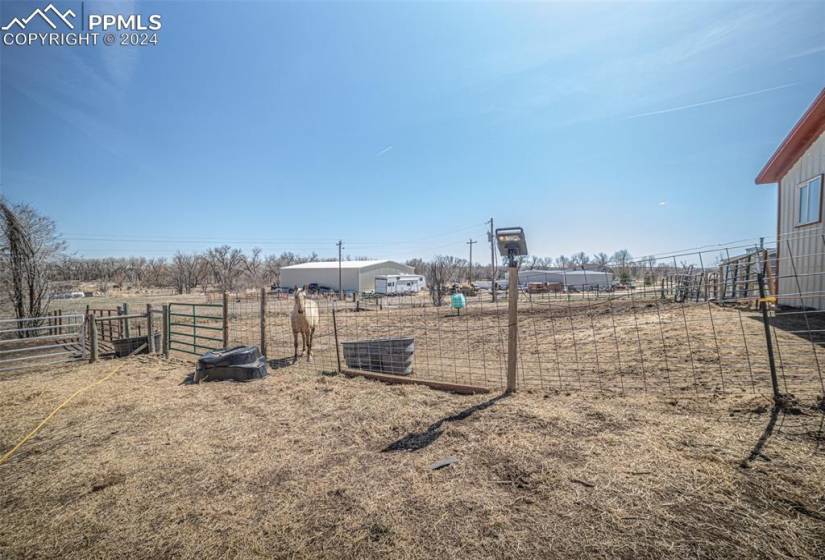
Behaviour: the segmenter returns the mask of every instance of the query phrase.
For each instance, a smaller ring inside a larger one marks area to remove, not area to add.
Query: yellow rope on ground
[[[42,420],[40,424],[24,437],[10,450],[0,458],[0,465],[8,461],[21,446],[32,437],[37,434],[54,415],[67,404],[78,395],[106,381],[116,374],[125,364],[125,362],[115,367],[110,373],[97,381],[89,385],[78,390],[66,399],[47,416]]]

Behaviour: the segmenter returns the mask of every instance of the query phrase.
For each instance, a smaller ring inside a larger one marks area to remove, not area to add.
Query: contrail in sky
[[[773,87],[740,94],[733,95],[709,100],[691,104],[660,110],[642,113],[626,117],[626,120],[669,113],[710,105],[734,100],[758,95],[795,86],[799,82],[794,82]]]

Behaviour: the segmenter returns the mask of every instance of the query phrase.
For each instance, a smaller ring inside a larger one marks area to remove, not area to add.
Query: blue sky
[[[14,202],[27,202],[55,219],[73,251],[82,256],[166,256],[225,243],[277,253],[287,250],[331,256],[340,237],[348,254],[401,259],[447,254],[466,256],[468,237],[486,242],[484,221],[494,215],[497,225],[523,225],[531,252],[543,256],[628,248],[634,256],[775,234],[775,187],[754,185],[755,174],[825,83],[825,2],[564,3],[462,3],[85,2],[85,12],[160,13],[164,21],[157,47],[1,47],[2,194]],[[3,23],[46,3],[3,2],[0,14]],[[481,242],[474,253],[489,261],[489,252]],[[79,9],[80,2],[54,2],[57,7]]]

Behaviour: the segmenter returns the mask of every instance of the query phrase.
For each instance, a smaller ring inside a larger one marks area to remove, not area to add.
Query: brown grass
[[[822,558],[825,553],[825,456],[821,414],[805,407],[796,415],[780,415],[755,458],[742,468],[770,422],[769,402],[754,396],[665,399],[576,395],[545,397],[525,392],[492,402],[488,396],[461,397],[410,386],[401,387],[311,373],[303,368],[286,369],[257,382],[180,385],[191,368],[186,363],[134,357],[114,378],[78,397],[0,470],[0,555],[4,558],[60,557],[201,558],[269,557],[394,558],[719,558]],[[108,373],[114,362],[4,376],[0,384],[0,450],[6,451],[69,394]],[[429,465],[451,455],[459,462],[435,472]]]

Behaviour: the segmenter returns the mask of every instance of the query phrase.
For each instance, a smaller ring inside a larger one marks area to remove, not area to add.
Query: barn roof
[[[825,130],[825,87],[820,93],[773,154],[754,181],[758,184],[776,183],[783,177],[810,146]]]
[[[359,260],[355,261],[341,261],[341,268],[346,269],[361,269],[379,265],[395,265],[411,270],[411,267],[389,260]],[[310,262],[287,266],[282,268],[287,270],[310,269],[338,269],[339,265],[338,260],[334,261],[320,261]]]

